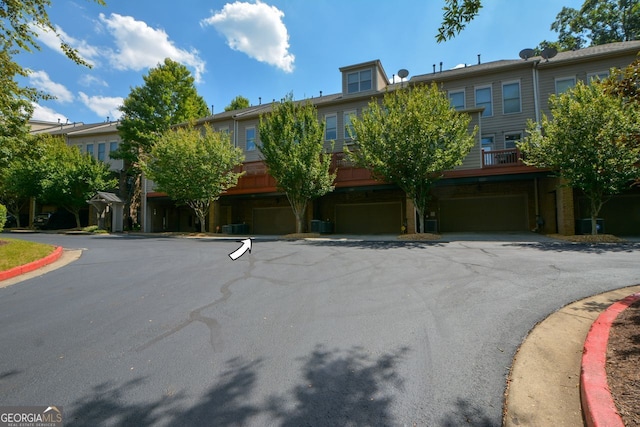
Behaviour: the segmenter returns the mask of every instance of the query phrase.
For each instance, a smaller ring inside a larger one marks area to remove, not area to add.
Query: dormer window
[[[372,72],[370,69],[351,73],[347,73],[347,87],[348,93],[355,93],[370,90],[372,89]]]

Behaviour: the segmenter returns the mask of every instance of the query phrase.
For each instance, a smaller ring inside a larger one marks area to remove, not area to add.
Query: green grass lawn
[[[11,268],[31,262],[44,257],[50,254],[54,251],[55,247],[51,245],[37,243],[16,239],[6,238],[0,235],[0,271],[6,270]]]

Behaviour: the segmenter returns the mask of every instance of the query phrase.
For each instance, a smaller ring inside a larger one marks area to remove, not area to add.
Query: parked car
[[[17,221],[15,216],[9,213],[7,213],[6,222],[5,220],[4,228],[13,228],[17,227]]]
[[[45,229],[51,217],[52,213],[41,213],[36,215],[33,222],[33,226],[38,229]]]

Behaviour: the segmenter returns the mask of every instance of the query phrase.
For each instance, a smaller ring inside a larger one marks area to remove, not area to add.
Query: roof
[[[640,40],[634,41],[620,42],[601,45],[586,48],[573,51],[566,51],[560,52],[554,57],[546,60],[539,56],[533,57],[526,60],[519,59],[503,60],[494,61],[476,65],[472,65],[433,73],[429,73],[413,76],[409,81],[413,83],[435,80],[445,80],[457,78],[473,74],[479,74],[507,70],[520,67],[533,67],[535,64],[542,68],[558,65],[565,65],[571,62],[577,62],[591,60],[596,57],[618,56],[622,55],[637,54],[640,50]]]
[[[121,199],[114,193],[98,191],[96,195],[91,198],[87,203],[96,202],[103,202],[109,204],[109,203],[124,204],[124,201]]]
[[[117,132],[118,122],[99,122],[101,123],[85,124],[80,124],[61,125],[54,127],[58,129],[48,128],[30,132],[36,134],[39,133],[46,133],[52,135],[65,135],[70,136],[82,134],[108,133]]]

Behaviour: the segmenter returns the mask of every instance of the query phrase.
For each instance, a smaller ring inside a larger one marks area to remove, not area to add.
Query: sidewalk
[[[527,426],[563,426],[572,427],[584,425],[580,400],[580,383],[581,361],[585,339],[591,326],[598,316],[612,304],[634,293],[640,292],[640,285],[625,288],[590,297],[568,305],[548,317],[534,328],[526,338],[515,356],[507,384],[503,421],[504,427]]]

